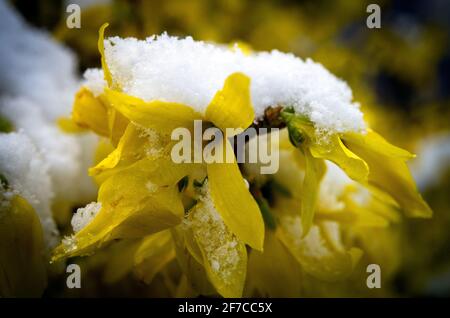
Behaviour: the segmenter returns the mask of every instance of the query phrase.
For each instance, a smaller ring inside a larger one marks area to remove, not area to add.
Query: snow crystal
[[[75,233],[79,232],[81,230],[91,222],[100,210],[102,206],[100,202],[91,202],[83,208],[78,208],[76,212],[73,216],[71,222],[72,227]]]
[[[199,199],[199,204],[195,210],[190,213],[188,218],[184,222],[184,226],[190,226],[193,230],[198,243],[202,247],[206,254],[207,258],[210,263],[211,268],[216,274],[224,279],[230,279],[235,268],[241,260],[237,248],[238,241],[236,237],[229,231],[215,207],[210,195],[206,181],[202,189],[202,193]]]
[[[297,215],[285,215],[280,218],[280,224],[287,237],[294,247],[299,250],[302,255],[310,257],[315,257],[319,258],[330,253],[326,242],[322,234],[319,226],[313,225],[308,233],[305,237],[302,237],[302,232],[301,217]],[[338,240],[335,243],[339,250],[342,247],[338,223],[328,222],[332,226],[328,229],[332,231],[333,239]]]
[[[42,154],[48,166],[49,172],[53,183],[56,196],[73,200],[80,195],[82,191],[86,192],[88,190],[94,191],[94,185],[88,178],[83,178],[84,174],[80,171],[86,171],[88,166],[92,165],[93,159],[87,161],[82,157],[87,153],[93,154],[94,143],[96,138],[85,136],[81,137],[62,133],[55,124],[45,119],[40,107],[29,99],[21,97],[10,98],[6,97],[0,100],[0,114],[6,117],[13,122],[16,128],[20,129],[30,137]],[[83,152],[81,141],[85,146],[85,152]],[[85,187],[81,188],[79,183],[83,183]]]
[[[89,89],[93,94],[96,97],[102,94],[106,86],[106,82],[104,78],[104,74],[102,70],[100,69],[87,69],[83,75],[84,78],[83,85]]]
[[[143,127],[143,126],[136,125],[138,128],[140,133],[139,136],[141,138],[147,138],[147,142],[144,148],[145,152],[148,157],[152,157],[156,158],[162,156],[165,146],[170,140],[168,135],[160,133],[153,129]]]
[[[426,189],[427,187],[434,186],[450,168],[450,133],[442,133],[444,134],[439,134],[428,137],[421,141],[421,143],[417,152],[418,154],[417,159],[411,162],[411,167],[413,175],[420,189]]]
[[[74,94],[79,85],[78,80],[75,74],[76,65],[74,57],[71,52],[52,39],[49,34],[37,30],[27,25],[23,19],[4,1],[0,1],[0,41],[5,44],[0,47],[0,63],[2,71],[0,75],[0,114],[11,121],[17,129],[21,129],[24,134],[28,135],[39,150],[46,162],[55,194],[55,200],[63,200],[67,202],[77,202],[92,199],[95,195],[96,189],[94,184],[85,172],[93,163],[93,153],[97,138],[92,135],[72,136],[62,133],[56,125],[55,120],[61,116],[68,116],[71,110]]]
[[[280,225],[287,234],[292,242],[295,246],[299,246],[302,242],[302,236],[303,228],[301,222],[301,217],[298,215],[284,215],[280,217],[279,222],[280,220]]]
[[[150,193],[154,193],[158,191],[159,187],[159,186],[155,184],[150,181],[149,180],[146,184],[146,188]]]
[[[345,172],[338,166],[332,162],[325,160],[327,170],[321,182],[319,190],[318,210],[337,211],[344,209],[345,205],[342,198],[346,190],[350,187],[352,192],[348,193],[354,202],[360,205],[364,205],[368,204],[371,197],[372,197],[370,191],[360,184],[349,178]]]
[[[62,240],[62,244],[64,245],[66,252],[70,252],[76,250],[77,246],[77,241],[74,234],[69,236],[65,236]]]
[[[18,133],[0,134],[0,172],[8,180],[9,186],[14,192],[22,196],[32,205],[40,219],[44,232],[45,241],[48,248],[54,246],[57,242],[58,232],[52,217],[50,206],[51,200],[53,196],[52,186],[48,172],[48,167],[41,154],[28,136],[21,132]]]
[[[340,210],[344,208],[344,203],[340,199],[346,187],[350,185],[357,186],[357,183],[353,181],[346,175],[344,171],[335,164],[326,160],[327,170],[322,180],[320,185],[319,192],[318,209],[331,210]]]
[[[1,44],[0,49],[0,94],[8,94],[16,96],[26,96],[38,104],[48,119],[54,120],[61,116],[69,114],[74,95],[78,86],[78,81],[75,76],[76,66],[74,55],[67,49],[57,43],[46,33],[30,27],[25,22],[5,1],[0,1],[0,40]]]
[[[322,256],[329,254],[329,250],[327,246],[327,243],[324,238],[319,226],[313,225],[310,230],[308,234],[302,239],[302,242],[299,247],[301,250],[303,255],[311,257],[315,257],[319,258]]]
[[[308,116],[320,131],[331,132],[360,131],[366,128],[358,104],[352,101],[352,93],[347,84],[330,73],[321,65],[309,59],[303,60],[293,55],[276,51],[255,53],[247,56],[238,49],[231,50],[224,47],[194,40],[190,37],[178,38],[163,34],[143,40],[131,38],[122,39],[117,36],[105,39],[105,50],[106,60],[115,82],[119,83],[124,92],[148,101],[156,99],[184,103],[203,113],[216,92],[222,88],[225,78],[234,72],[242,72],[251,78],[251,96],[257,118],[261,117],[268,106],[293,106],[297,112]]]

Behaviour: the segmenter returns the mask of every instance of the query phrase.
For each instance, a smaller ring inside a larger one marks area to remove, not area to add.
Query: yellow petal
[[[374,152],[381,155],[407,160],[415,157],[415,155],[403,149],[393,145],[387,141],[381,136],[372,130],[367,128],[367,134],[355,133],[348,133],[343,136],[345,141],[350,140],[353,144],[357,144]]]
[[[103,243],[115,238],[132,238],[147,235],[176,225],[181,221],[184,210],[179,193],[177,191],[177,182],[190,171],[190,165],[174,164],[167,158],[163,158],[156,160],[144,159],[115,174],[102,183],[99,192],[98,201],[102,203],[102,208],[95,217],[88,225],[75,235],[74,240],[75,244],[72,248],[61,245],[54,251],[54,259],[76,255],[84,255],[93,251]]]
[[[111,232],[111,239],[118,238],[137,238],[145,236],[151,233],[157,232],[176,225],[180,223],[183,215],[184,209],[177,187],[171,187],[160,190],[155,197],[147,200],[142,206],[143,207],[130,215],[115,229]]]
[[[96,98],[88,89],[83,87],[76,94],[72,112],[72,119],[75,124],[80,128],[89,129],[102,136],[109,136],[108,118],[107,111],[107,106],[103,104],[100,98]]]
[[[94,164],[96,165],[106,158],[109,154],[113,152],[115,149],[111,143],[110,141],[105,138],[101,138],[99,141],[94,154]]]
[[[212,122],[212,123],[223,131],[227,128],[235,128],[245,129],[250,126],[254,119],[254,112],[250,95],[250,79],[245,75],[241,73],[234,73],[227,77],[227,78],[222,89],[216,93],[213,99],[207,107],[205,116],[207,120]]]
[[[259,207],[247,188],[233,154],[233,163],[212,163],[207,165],[208,183],[213,201],[216,208],[219,212],[228,228],[241,240],[255,249],[262,250],[264,241],[264,222]],[[226,138],[225,146],[226,144],[227,153],[233,153],[231,146]],[[221,145],[219,153],[223,153],[223,142]]]
[[[102,277],[103,281],[108,284],[112,284],[119,281],[125,277],[133,270],[134,264],[134,256],[140,244],[140,240],[121,240],[108,247],[108,249],[104,251],[107,255],[107,262],[105,262],[105,266]]]
[[[162,270],[167,264],[175,258],[175,251],[172,236],[170,230],[166,230],[148,236],[142,239],[134,256],[134,264],[135,268],[134,271],[137,277],[147,284],[151,283],[156,274]]]
[[[109,136],[113,145],[116,146],[120,140],[124,133],[129,123],[129,120],[119,112],[115,109],[110,107],[108,109],[108,120]]]
[[[350,178],[358,182],[366,183],[369,173],[369,169],[366,162],[349,150],[342,142],[339,136],[333,135],[324,146],[317,143],[311,144],[310,149],[312,156],[316,158],[326,159],[331,161],[338,165]]]
[[[255,294],[262,297],[300,297],[301,285],[301,267],[295,259],[286,248],[271,231],[267,231],[264,246],[264,252],[253,250],[250,253],[248,263],[248,273],[247,283],[251,296]]]
[[[188,216],[189,224],[202,255],[204,268],[210,281],[220,295],[224,297],[241,297],[243,291],[247,268],[247,253],[245,244],[236,238],[229,230],[218,215],[215,215],[216,211],[212,210],[210,206],[200,201],[191,211]]]
[[[140,136],[143,134],[139,130],[134,124],[130,123],[124,133],[118,144],[117,148],[114,150],[105,158],[94,167],[89,170],[89,175],[94,176],[99,174],[105,171],[116,167],[120,160],[134,159],[133,162],[141,159],[138,152],[143,149],[142,148],[147,139]]]
[[[353,228],[358,227],[378,227],[385,228],[392,223],[398,223],[400,220],[398,205],[392,198],[374,187],[369,186],[370,193],[361,193],[361,191],[369,191],[356,184],[352,185],[348,185],[340,196],[339,200],[345,205],[340,209],[327,210],[323,208],[315,215],[315,221],[322,221],[326,220],[339,222],[341,224],[345,224]],[[368,196],[362,202],[354,197],[361,196]]]
[[[341,224],[348,224],[355,227],[357,226],[364,227],[386,227],[390,224],[387,219],[372,212],[367,209],[367,207],[363,207],[359,206],[354,203],[346,203],[345,211],[332,211],[324,212],[322,211],[316,215],[315,220],[318,221],[335,221]]]
[[[118,111],[131,121],[132,121],[144,127],[154,129],[159,132],[171,134],[175,128],[184,127],[190,127],[193,125],[193,121],[202,119],[202,116],[196,112],[191,107],[181,104],[154,100],[156,101],[146,102],[140,99],[114,90],[106,89],[105,94],[110,104]]]
[[[98,49],[101,55],[101,62],[104,75],[106,82],[107,82],[109,87],[112,87],[112,77],[106,61],[104,50],[104,33],[105,29],[110,25],[108,23],[104,23],[100,28],[99,30]]]
[[[392,196],[408,216],[417,217],[431,217],[432,211],[418,192],[415,183],[405,162],[411,155],[406,151],[391,145],[377,134],[372,131],[368,131],[366,135],[351,134],[345,135],[343,140],[348,148],[364,160],[369,166],[370,171],[369,176],[369,183]]]
[[[297,231],[300,227],[301,222],[298,216],[291,216],[282,218],[276,234],[300,264],[305,272],[321,280],[330,282],[339,281],[348,278],[362,254],[359,249],[353,248],[346,250],[342,247],[340,242],[334,242],[335,238],[333,234],[326,234],[327,229],[318,225],[313,225],[307,235],[302,238],[301,231]]]
[[[0,203],[0,297],[40,297],[42,294],[47,284],[46,262],[44,258],[45,250],[44,246],[42,229],[39,219],[31,205],[22,197],[15,195],[9,203],[3,202]]]
[[[195,238],[192,228],[188,226],[182,226],[184,238],[184,243],[186,247],[186,248],[192,256],[199,264],[203,264],[203,256],[200,248]]]
[[[320,182],[326,170],[326,166],[323,160],[314,158],[310,153],[309,149],[305,148],[304,151],[306,167],[305,176],[303,184],[301,200],[301,213],[302,219],[303,235],[307,234],[312,224],[315,211],[320,186]]]
[[[99,169],[99,171],[90,171],[93,169],[109,156],[116,149],[109,140],[105,138],[101,138],[99,141],[94,154],[94,167],[91,167],[88,171],[89,175],[92,176],[97,185],[101,185],[101,183],[112,175],[116,172],[114,168],[108,169]]]
[[[183,225],[179,225],[171,229],[171,232],[174,243],[177,259],[183,273],[187,278],[190,284],[196,292],[197,291],[200,295],[213,295],[217,293],[208,278],[203,263],[202,254],[199,262],[186,247],[185,232],[185,228]]]
[[[367,209],[376,214],[384,218],[392,223],[399,223],[401,220],[401,216],[400,214],[401,210],[397,202],[389,195],[375,187],[371,187],[370,189],[372,196],[372,198],[368,204]]]
[[[83,128],[74,123],[74,121],[70,118],[60,117],[62,118],[58,118],[57,123],[57,125],[61,130],[62,131],[66,133],[82,133],[87,131],[87,129],[85,128]]]

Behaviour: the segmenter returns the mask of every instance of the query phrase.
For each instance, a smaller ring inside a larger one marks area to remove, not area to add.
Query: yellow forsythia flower
[[[331,123],[317,115],[319,108],[303,113],[288,103],[280,105],[265,105],[269,109],[279,107],[272,114],[256,115],[251,81],[257,81],[243,70],[230,72],[207,102],[203,111],[189,104],[170,101],[163,97],[144,99],[127,92],[130,79],[120,73],[120,63],[105,54],[104,25],[100,30],[98,46],[101,56],[105,87],[99,93],[84,87],[76,94],[71,121],[63,120],[60,125],[67,130],[88,129],[110,140],[114,150],[88,171],[99,184],[97,203],[77,212],[72,222],[76,232],[55,249],[53,259],[92,254],[111,240],[122,239],[125,243],[121,247],[134,256],[114,259],[107,270],[110,281],[122,276],[124,269],[133,270],[147,283],[176,256],[183,278],[198,294],[237,297],[244,295],[289,296],[302,296],[301,277],[305,275],[324,282],[342,281],[350,277],[367,247],[356,243],[361,236],[361,227],[384,228],[400,219],[400,209],[409,217],[431,217],[431,211],[417,191],[405,162],[413,156],[406,151],[392,145],[371,129],[344,129],[337,126],[323,135],[317,128]],[[271,128],[282,128],[279,134],[279,153],[281,169],[271,177],[263,178],[253,171],[250,166],[239,167],[227,132],[228,128],[244,130],[262,121]],[[192,132],[196,119],[217,128],[226,136],[216,149],[221,154],[233,154],[231,162],[174,163],[169,154],[174,144],[169,136],[174,129],[182,127]],[[331,165],[348,177],[347,183],[335,200],[340,201],[337,208],[327,202],[321,191]],[[251,52],[242,53],[237,50],[231,53],[238,63],[257,63]],[[313,73],[335,83],[319,66],[312,66]],[[291,61],[294,57],[275,54],[274,61]],[[86,212],[94,217],[86,222],[83,218]],[[364,203],[355,197],[366,193]],[[359,115],[358,110],[351,108],[353,114]],[[258,71],[256,66],[250,73]]]

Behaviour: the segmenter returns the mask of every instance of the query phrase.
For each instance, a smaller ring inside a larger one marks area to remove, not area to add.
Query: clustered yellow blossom
[[[124,93],[110,72],[104,56],[103,35],[106,25],[101,28],[98,45],[107,86],[98,97],[85,86],[76,94],[71,120],[61,120],[62,129],[73,132],[89,130],[111,141],[112,150],[104,155],[104,146],[99,147],[99,162],[88,171],[100,186],[93,220],[69,237],[53,251],[53,260],[99,253],[99,249],[120,239],[122,243],[120,257],[109,266],[110,276],[119,276],[125,271],[133,271],[147,284],[176,258],[181,274],[177,294],[184,288],[200,295],[220,295],[224,297],[259,296],[299,296],[308,294],[312,280],[328,283],[348,280],[366,252],[381,262],[382,254],[369,240],[383,240],[383,234],[378,232],[399,221],[402,212],[408,217],[430,217],[432,212],[418,192],[405,162],[414,156],[408,152],[392,145],[371,129],[364,132],[334,133],[322,139],[311,120],[287,105],[269,105],[276,116],[279,138],[280,170],[273,176],[261,176],[251,164],[238,165],[236,161],[221,163],[174,163],[169,155],[174,144],[170,137],[172,129],[184,127],[192,131],[194,120],[201,120],[225,132],[226,128],[246,129],[252,125],[255,116],[250,97],[250,78],[242,73],[230,74],[210,102],[203,116],[188,105],[158,100],[146,101]],[[329,202],[320,190],[330,169],[338,169],[348,176],[348,184],[338,196],[338,202]],[[224,138],[221,147],[227,153],[234,153],[228,139]],[[370,230],[374,235],[367,239]]]

